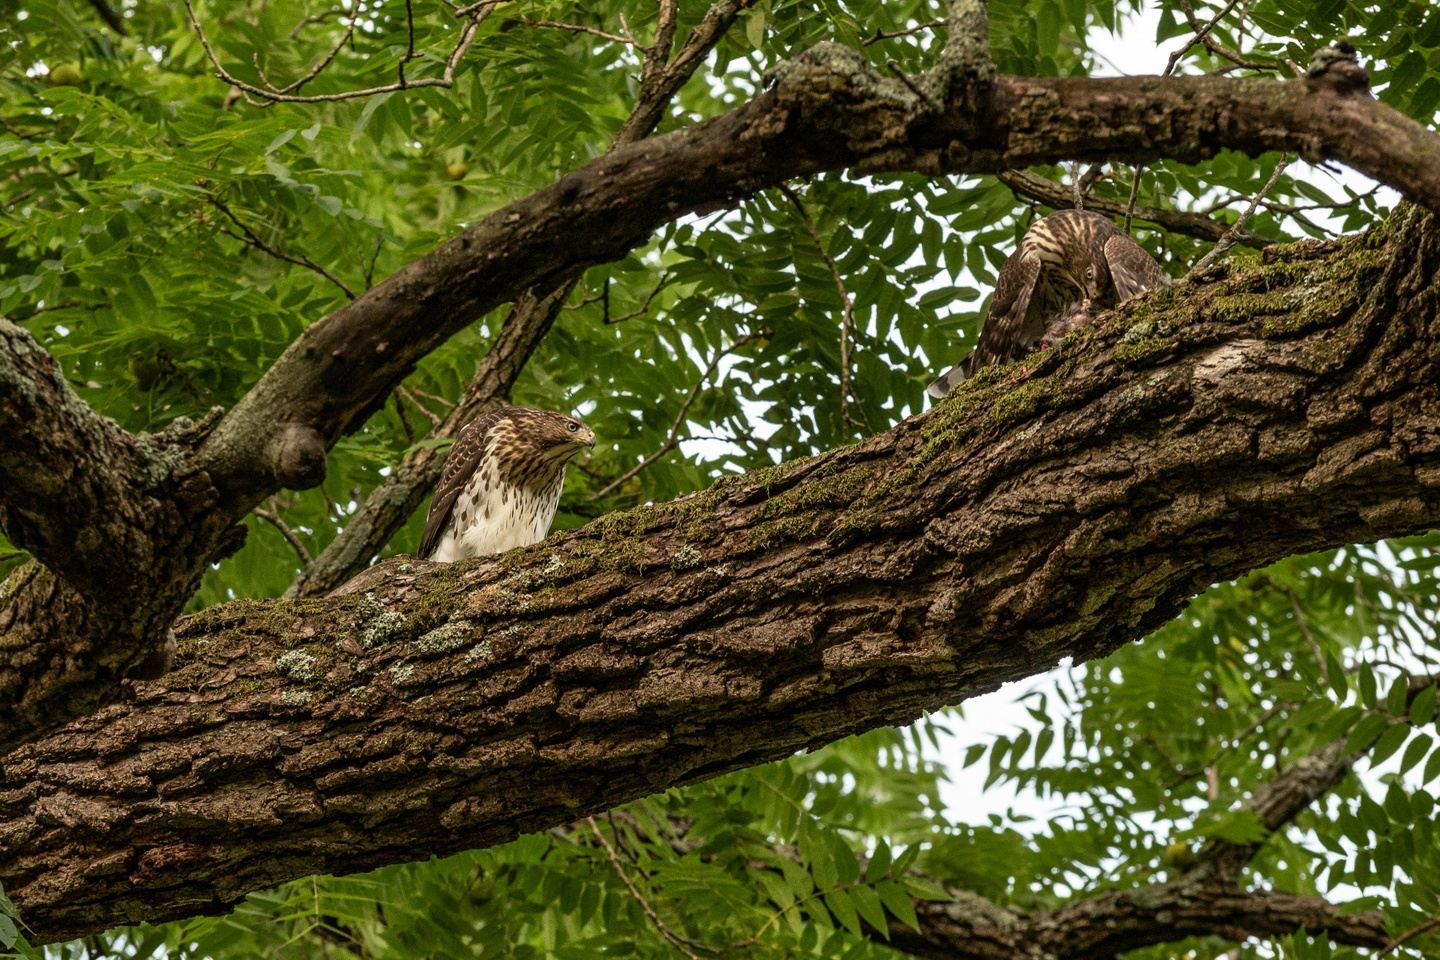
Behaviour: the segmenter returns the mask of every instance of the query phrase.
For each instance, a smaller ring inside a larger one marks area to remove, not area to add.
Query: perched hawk
[[[1091,308],[1103,309],[1167,282],[1158,262],[1099,213],[1063,209],[1034,223],[1021,239],[1018,249],[1002,264],[991,303],[973,352],[926,388],[931,397],[942,397],[982,365],[1005,363],[1028,354],[1053,325],[1068,332],[1078,318],[1087,320]]]
[[[492,554],[538,542],[546,536],[558,505],[567,461],[583,447],[594,447],[595,438],[592,430],[577,419],[558,413],[522,407],[502,407],[482,413],[460,430],[451,448],[431,504],[419,552],[421,557],[444,562]]]

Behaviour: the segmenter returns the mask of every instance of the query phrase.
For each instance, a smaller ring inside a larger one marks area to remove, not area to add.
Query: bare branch
[[[602,498],[643,471],[678,445],[686,414],[723,359],[757,337],[754,333],[741,336],[715,355],[685,397],[669,429],[662,445],[629,470],[589,497],[589,502]]]
[[[305,256],[298,257],[285,253],[262,239],[232,211],[229,206],[213,194],[206,194],[206,201],[225,215],[242,233],[237,234],[222,227],[218,228],[228,236],[257,249],[276,259],[306,268],[316,273],[340,289],[350,301],[356,300],[356,294],[342,281],[327,270]]]
[[[633,37],[608,32],[593,26],[542,19],[520,19],[519,22],[531,27],[554,29],[591,35],[619,44],[639,46]]]
[[[453,85],[456,68],[475,39],[479,27],[501,0],[489,0],[463,8],[458,14],[466,19],[455,46],[448,56],[441,76],[410,80],[403,77],[397,82],[363,89],[330,94],[298,95],[255,85],[236,77],[223,67],[196,15],[191,0],[183,0],[190,22],[218,78],[243,94],[248,103],[257,104],[267,102],[309,103],[342,101],[420,87],[437,87],[448,88]],[[319,67],[322,71],[339,50],[339,45]],[[301,80],[314,79],[312,74]]]
[[[1237,243],[1236,235],[1253,214],[1258,204],[1273,188],[1294,157],[1284,156],[1279,160],[1267,181],[1235,222],[1217,242],[1214,247],[1191,268],[1188,275],[1195,276],[1201,274],[1222,255]]]
[[[923,23],[919,23],[911,27],[892,31],[888,31],[877,29],[874,34],[862,41],[863,45],[868,46],[881,41],[907,36],[945,26],[945,20],[931,20]]]
[[[1440,927],[1440,916],[1436,916],[1414,927],[1388,942],[1375,956],[1375,960],[1388,956],[1405,944],[1427,933]]]
[[[1087,201],[1087,209],[1113,216],[1127,216],[1157,224],[1169,231],[1215,242],[1235,227],[1200,214],[1152,207],[1123,205],[1102,197],[1091,196]],[[1064,187],[1045,178],[1025,171],[1007,170],[996,174],[997,178],[1017,193],[1058,209],[1066,208],[1070,202],[1070,193]],[[1268,247],[1277,241],[1241,227],[1233,233],[1238,242],[1257,249]],[[1134,185],[1138,180],[1132,182],[1132,198],[1136,191]]]
[[[607,325],[615,325],[648,314],[655,299],[674,277],[667,270],[647,295],[641,306],[624,314],[612,317],[607,314],[602,321]],[[593,300],[588,300],[584,302],[596,302]]]
[[[1172,54],[1164,75],[1168,76],[1173,71],[1176,61],[1197,43],[1202,43],[1209,52],[1228,61],[1240,68],[1258,70],[1276,70],[1276,65],[1250,60],[1241,54],[1218,43],[1211,34],[1217,23],[1233,10],[1239,0],[1232,0],[1208,22],[1203,24],[1198,20],[1191,0],[1177,0],[1194,34],[1194,38],[1186,45]]]
[[[257,507],[252,510],[253,514],[273,525],[296,553],[302,563],[307,564],[311,562],[311,556],[308,549],[280,515],[278,506],[275,498],[271,496],[269,509]]]

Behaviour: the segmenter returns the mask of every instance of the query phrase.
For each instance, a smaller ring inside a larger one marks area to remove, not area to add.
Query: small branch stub
[[[311,426],[294,422],[284,424],[270,442],[268,450],[276,480],[280,487],[292,489],[306,489],[319,486],[325,477],[327,444],[324,437]]]

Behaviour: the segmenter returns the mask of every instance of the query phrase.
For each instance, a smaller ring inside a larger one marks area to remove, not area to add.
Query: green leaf
[[[877,891],[885,907],[891,915],[917,933],[922,932],[911,896],[899,884],[890,880],[882,880],[877,886]]]
[[[857,886],[850,889],[849,893],[856,909],[867,924],[884,935],[889,940],[888,927],[881,899],[876,889],[869,886]]]
[[[1357,723],[1344,743],[1343,752],[1348,755],[1366,750],[1385,732],[1389,725],[1387,718],[1379,714],[1367,714]]]
[[[823,894],[824,903],[840,924],[853,935],[857,936],[861,934],[860,920],[857,910],[848,893],[845,889],[837,888],[828,891]]]
[[[1410,704],[1408,714],[1411,723],[1418,726],[1429,723],[1435,716],[1437,697],[1437,686],[1432,684],[1419,691]]]
[[[1402,717],[1407,715],[1409,695],[1408,675],[1401,673],[1392,684],[1387,695],[1387,710],[1392,716]]]

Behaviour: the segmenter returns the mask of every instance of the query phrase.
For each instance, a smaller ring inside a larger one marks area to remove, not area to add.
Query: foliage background
[[[1291,560],[1199,597],[1182,619],[1105,661],[1062,672],[1024,694],[1018,727],[940,760],[943,727],[966,729],[961,711],[655,797],[601,818],[490,850],[348,878],[315,878],[251,897],[231,916],[117,933],[49,951],[58,956],[370,957],[775,955],[883,956],[887,916],[913,923],[912,897],[939,899],[960,888],[1027,909],[1051,907],[1105,888],[1140,885],[1182,868],[1204,837],[1257,838],[1239,803],[1285,766],[1336,738],[1373,749],[1361,770],[1265,847],[1249,868],[1252,884],[1383,906],[1398,934],[1440,911],[1440,869],[1429,789],[1440,775],[1432,693],[1407,696],[1406,676],[1433,673],[1440,538],[1429,537]],[[501,3],[460,65],[453,89],[427,88],[333,103],[250,106],[217,81],[181,2],[119,4],[124,35],[75,0],[17,0],[0,51],[0,310],[44,340],[87,402],[137,431],[234,403],[304,327],[469,223],[603,152],[634,101],[640,59],[636,47],[541,20],[649,37],[656,8],[613,0]],[[516,402],[583,413],[602,442],[570,475],[559,525],[698,488],[714,477],[843,445],[923,408],[923,384],[968,348],[999,265],[1043,206],[992,178],[858,177],[838,173],[671,226],[624,260],[592,269],[514,389]],[[479,321],[426,359],[394,402],[334,450],[323,489],[282,495],[251,521],[247,546],[210,573],[193,605],[283,593],[304,561],[291,539],[313,555],[464,387],[504,313]],[[414,8],[413,76],[438,75],[458,28],[444,2],[368,0],[356,8],[290,0],[199,3],[195,9],[225,66],[251,81],[298,78],[355,23],[354,37],[304,92],[334,92],[390,82],[410,49],[405,10]],[[1427,123],[1440,103],[1440,9],[1428,4],[1261,0],[1195,7],[1215,42],[1280,77],[1336,35],[1360,39],[1380,99]],[[834,39],[913,72],[930,62],[937,5],[914,0],[757,1],[674,102],[662,130],[717,114],[756,93],[769,66],[821,40]],[[1105,0],[1002,0],[991,4],[993,52],[1002,73],[1061,75],[1111,69],[1091,47],[1145,5]],[[1223,154],[1204,166],[1097,167],[1090,196],[1205,214],[1232,223],[1282,160]],[[1277,240],[1366,228],[1384,214],[1378,200],[1296,165],[1280,172],[1247,226]],[[945,778],[967,766],[1039,802],[1043,819],[942,802]],[[1134,233],[1178,277],[1210,244],[1140,220]],[[1302,936],[1244,944],[1238,956],[1342,957],[1356,952]],[[1149,7],[1157,42],[1178,50],[1193,32],[1179,0]],[[1230,944],[1197,941],[1133,953],[1133,957],[1220,956]],[[1179,73],[1239,68],[1200,45],[1178,60]],[[413,551],[423,518],[415,516],[386,552]],[[612,489],[612,482],[668,443],[676,448]],[[707,4],[681,0],[682,37]],[[844,299],[854,303],[849,349],[842,350]],[[1036,170],[1068,187],[1076,171]],[[1424,956],[1422,937],[1392,955]],[[0,569],[20,558],[0,541]]]

